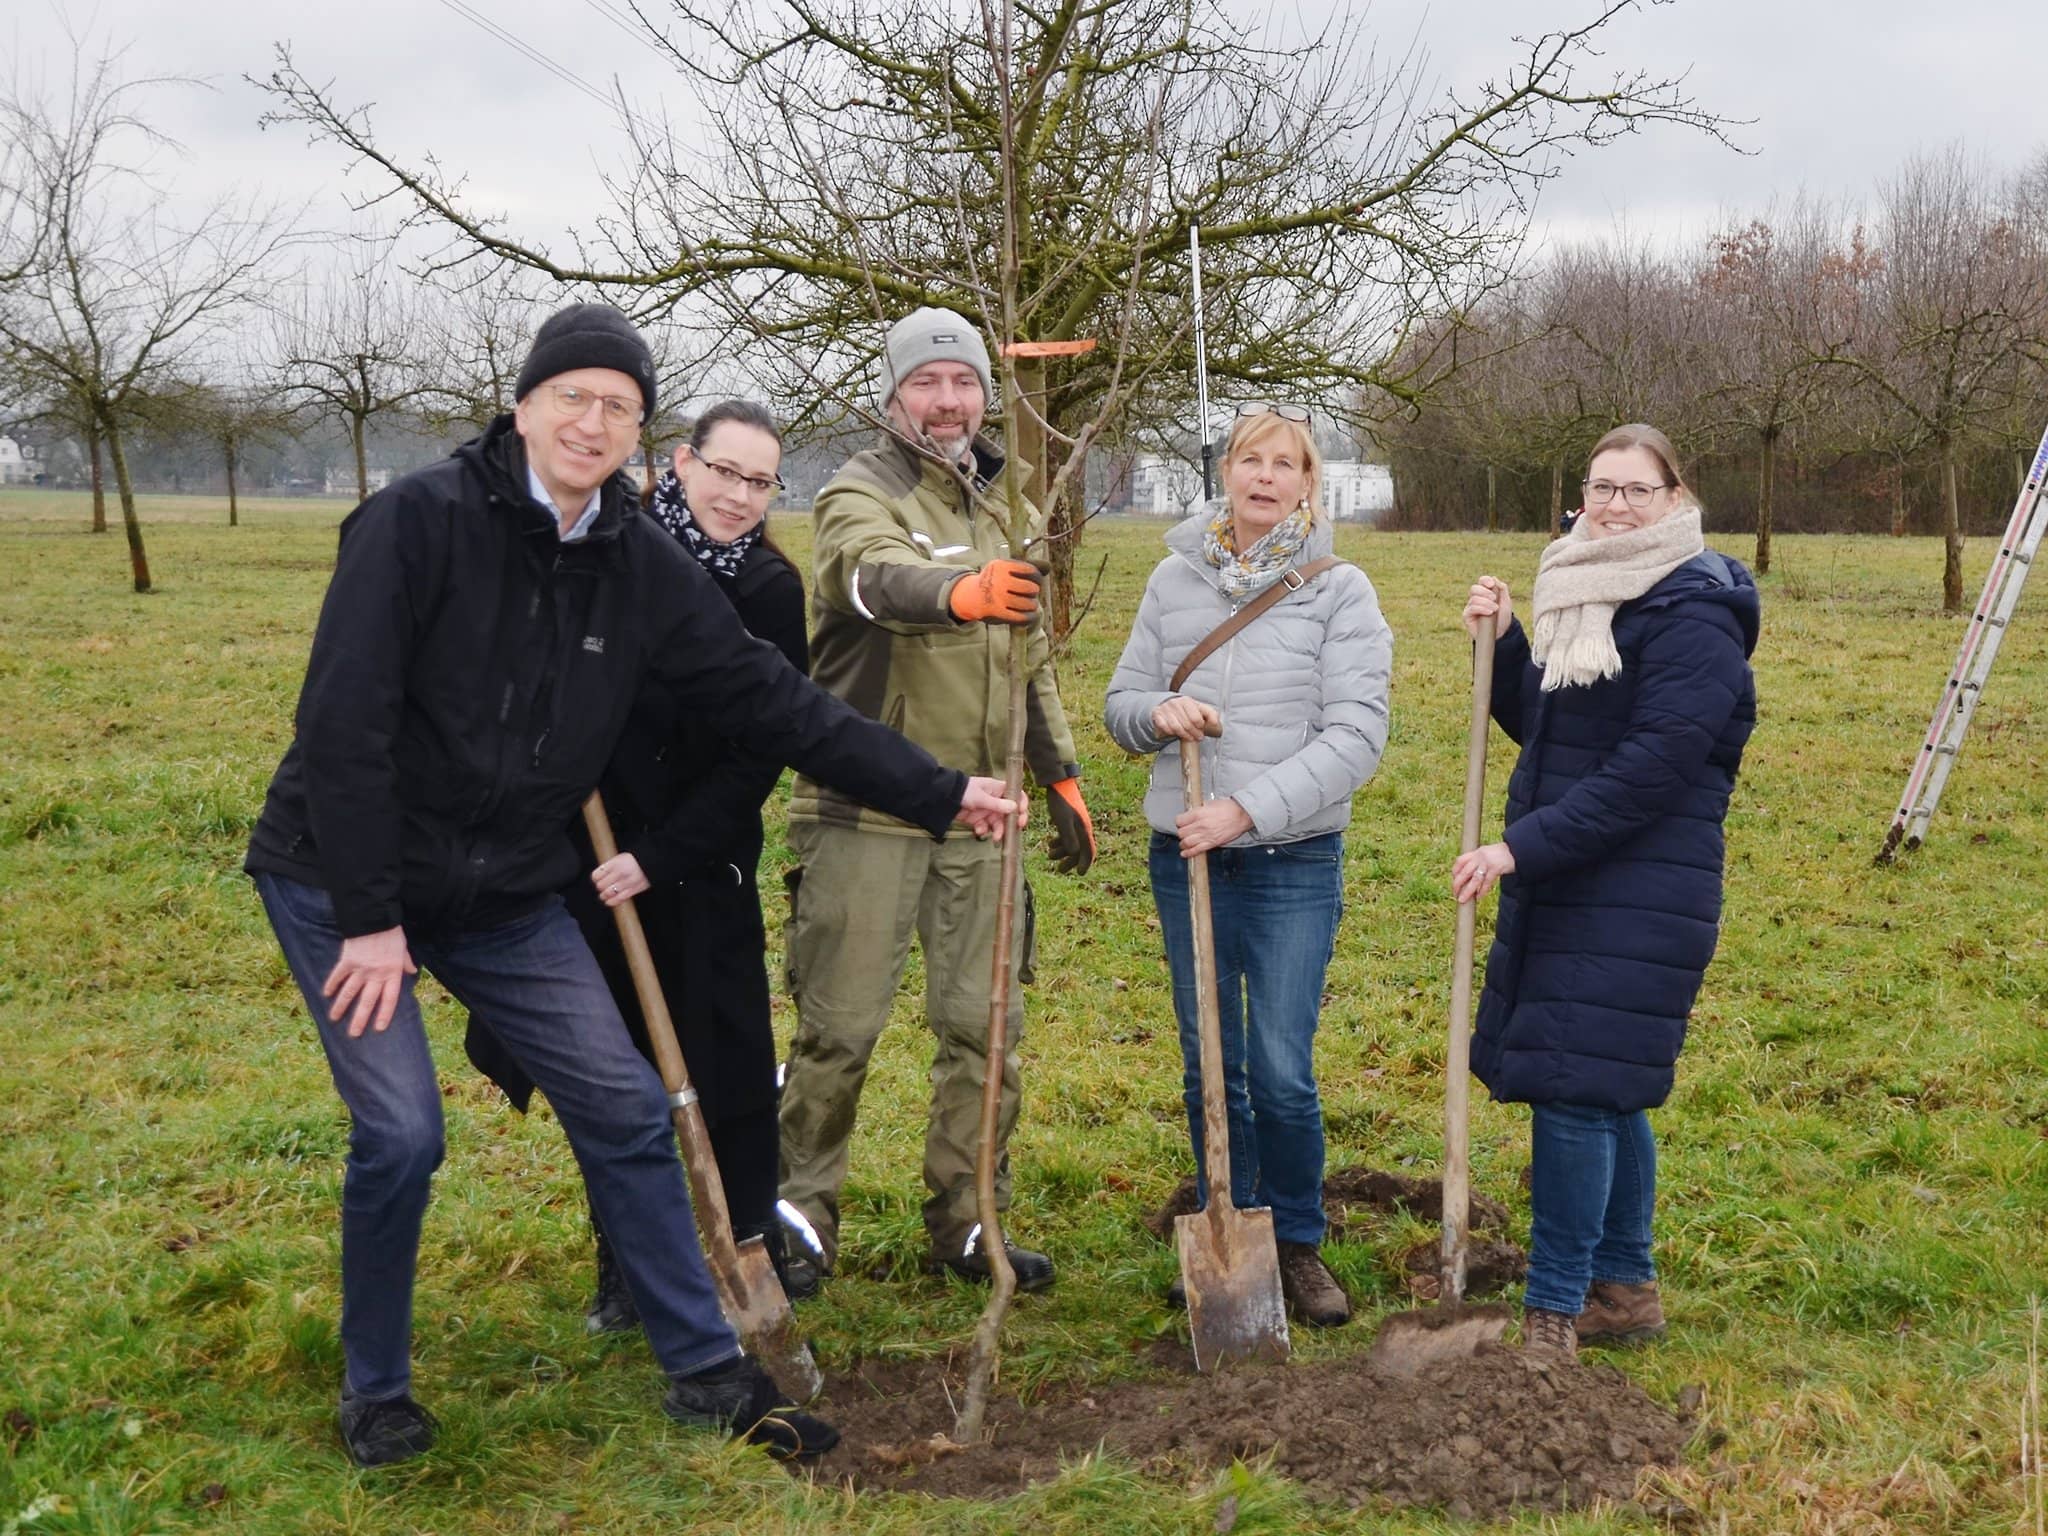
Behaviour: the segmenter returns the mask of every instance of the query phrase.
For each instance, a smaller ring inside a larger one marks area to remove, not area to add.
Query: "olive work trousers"
[[[960,834],[942,840],[805,821],[788,828],[801,873],[791,881],[792,911],[786,946],[789,990],[799,1012],[780,1108],[780,1194],[812,1223],[830,1269],[839,1253],[840,1191],[848,1170],[850,1141],[871,1054],[891,1012],[915,934],[922,948],[926,980],[925,1018],[935,1038],[923,1173],[929,1196],[922,1211],[937,1255],[962,1253],[978,1221],[975,1181],[1002,846]],[[1020,974],[1029,940],[1027,914],[1021,902],[1015,920],[1008,1030],[997,1138],[997,1204],[1007,1209],[1011,1187],[1006,1149],[1020,1105],[1019,1045],[1024,1019]]]

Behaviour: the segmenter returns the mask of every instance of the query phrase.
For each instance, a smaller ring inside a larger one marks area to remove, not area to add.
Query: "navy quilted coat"
[[[1508,789],[1505,838],[1518,866],[1501,884],[1500,906],[1472,1043],[1473,1070],[1498,1101],[1584,1104],[1624,1112],[1659,1106],[1670,1092],[1688,1016],[1717,941],[1723,879],[1723,820],[1756,710],[1749,658],[1759,633],[1760,605],[1754,581],[1741,564],[1710,552],[1678,568],[1641,597],[1619,606],[1612,629],[1622,672],[1595,684],[1546,692],[1519,622],[1497,641],[1492,714],[1522,748]]]

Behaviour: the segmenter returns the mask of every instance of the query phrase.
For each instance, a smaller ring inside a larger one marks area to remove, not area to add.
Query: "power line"
[[[463,0],[439,0],[443,7],[474,24],[544,69],[560,81],[625,118],[631,126],[633,118],[620,101],[608,95],[524,40],[475,10]]]

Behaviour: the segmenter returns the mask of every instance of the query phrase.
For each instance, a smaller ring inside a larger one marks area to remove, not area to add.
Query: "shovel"
[[[1238,1209],[1233,1204],[1214,940],[1206,853],[1187,860],[1199,1029],[1207,1203],[1203,1211],[1177,1217],[1175,1229],[1197,1371],[1208,1373],[1237,1360],[1285,1361],[1291,1350],[1270,1208]],[[1186,805],[1191,810],[1203,805],[1199,743],[1182,741],[1180,751]]]
[[[1475,899],[1458,904],[1448,1036],[1438,1306],[1392,1315],[1383,1321],[1368,1358],[1369,1367],[1382,1374],[1411,1378],[1433,1364],[1467,1358],[1481,1345],[1499,1342],[1511,1317],[1502,1305],[1468,1308],[1464,1304],[1469,1223],[1469,1053],[1477,905]],[[1469,853],[1479,846],[1489,729],[1494,647],[1489,639],[1475,643],[1461,852]]]
[[[727,1204],[705,1121],[683,1059],[634,902],[628,898],[613,909],[658,1067],[669,1100],[689,1180],[698,1228],[723,1312],[746,1346],[782,1389],[801,1403],[810,1401],[823,1390],[823,1378],[809,1349],[796,1332],[791,1308],[761,1236],[735,1243]],[[600,863],[617,856],[618,849],[600,794],[594,790],[584,805],[585,824]]]

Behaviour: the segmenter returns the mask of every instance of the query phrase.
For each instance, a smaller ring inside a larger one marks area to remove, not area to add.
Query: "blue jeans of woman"
[[[1342,909],[1342,836],[1332,833],[1291,842],[1211,851],[1208,857],[1229,1133],[1232,1197],[1239,1206],[1270,1206],[1277,1241],[1318,1244],[1326,1226],[1322,1199],[1325,1153],[1324,1130],[1312,1054],[1325,978]],[[1202,1194],[1207,1199],[1194,950],[1187,869],[1176,837],[1154,832],[1149,867],[1171,976],[1184,1065],[1184,1094]]]
[[[1532,1235],[1524,1306],[1577,1315],[1594,1280],[1642,1285],[1657,1277],[1651,1255],[1651,1228],[1655,1198],[1656,1150],[1646,1111],[1622,1113],[1579,1104],[1547,1103],[1532,1105]]]
[[[583,1173],[590,1201],[610,1238],[655,1356],[669,1375],[690,1375],[738,1355],[740,1342],[723,1318],[697,1236],[663,1085],[633,1044],[595,960],[559,898],[530,915],[488,930],[429,938],[408,935],[412,957],[493,1033],[554,1107]],[[285,958],[316,1022],[333,1080],[352,1120],[341,1210],[342,1340],[348,1395],[381,1401],[408,1392],[415,1261],[432,1174],[443,1158],[442,1095],[410,977],[388,1029],[350,1038],[320,992],[343,944],[328,893],[274,874],[258,873],[256,884]]]

